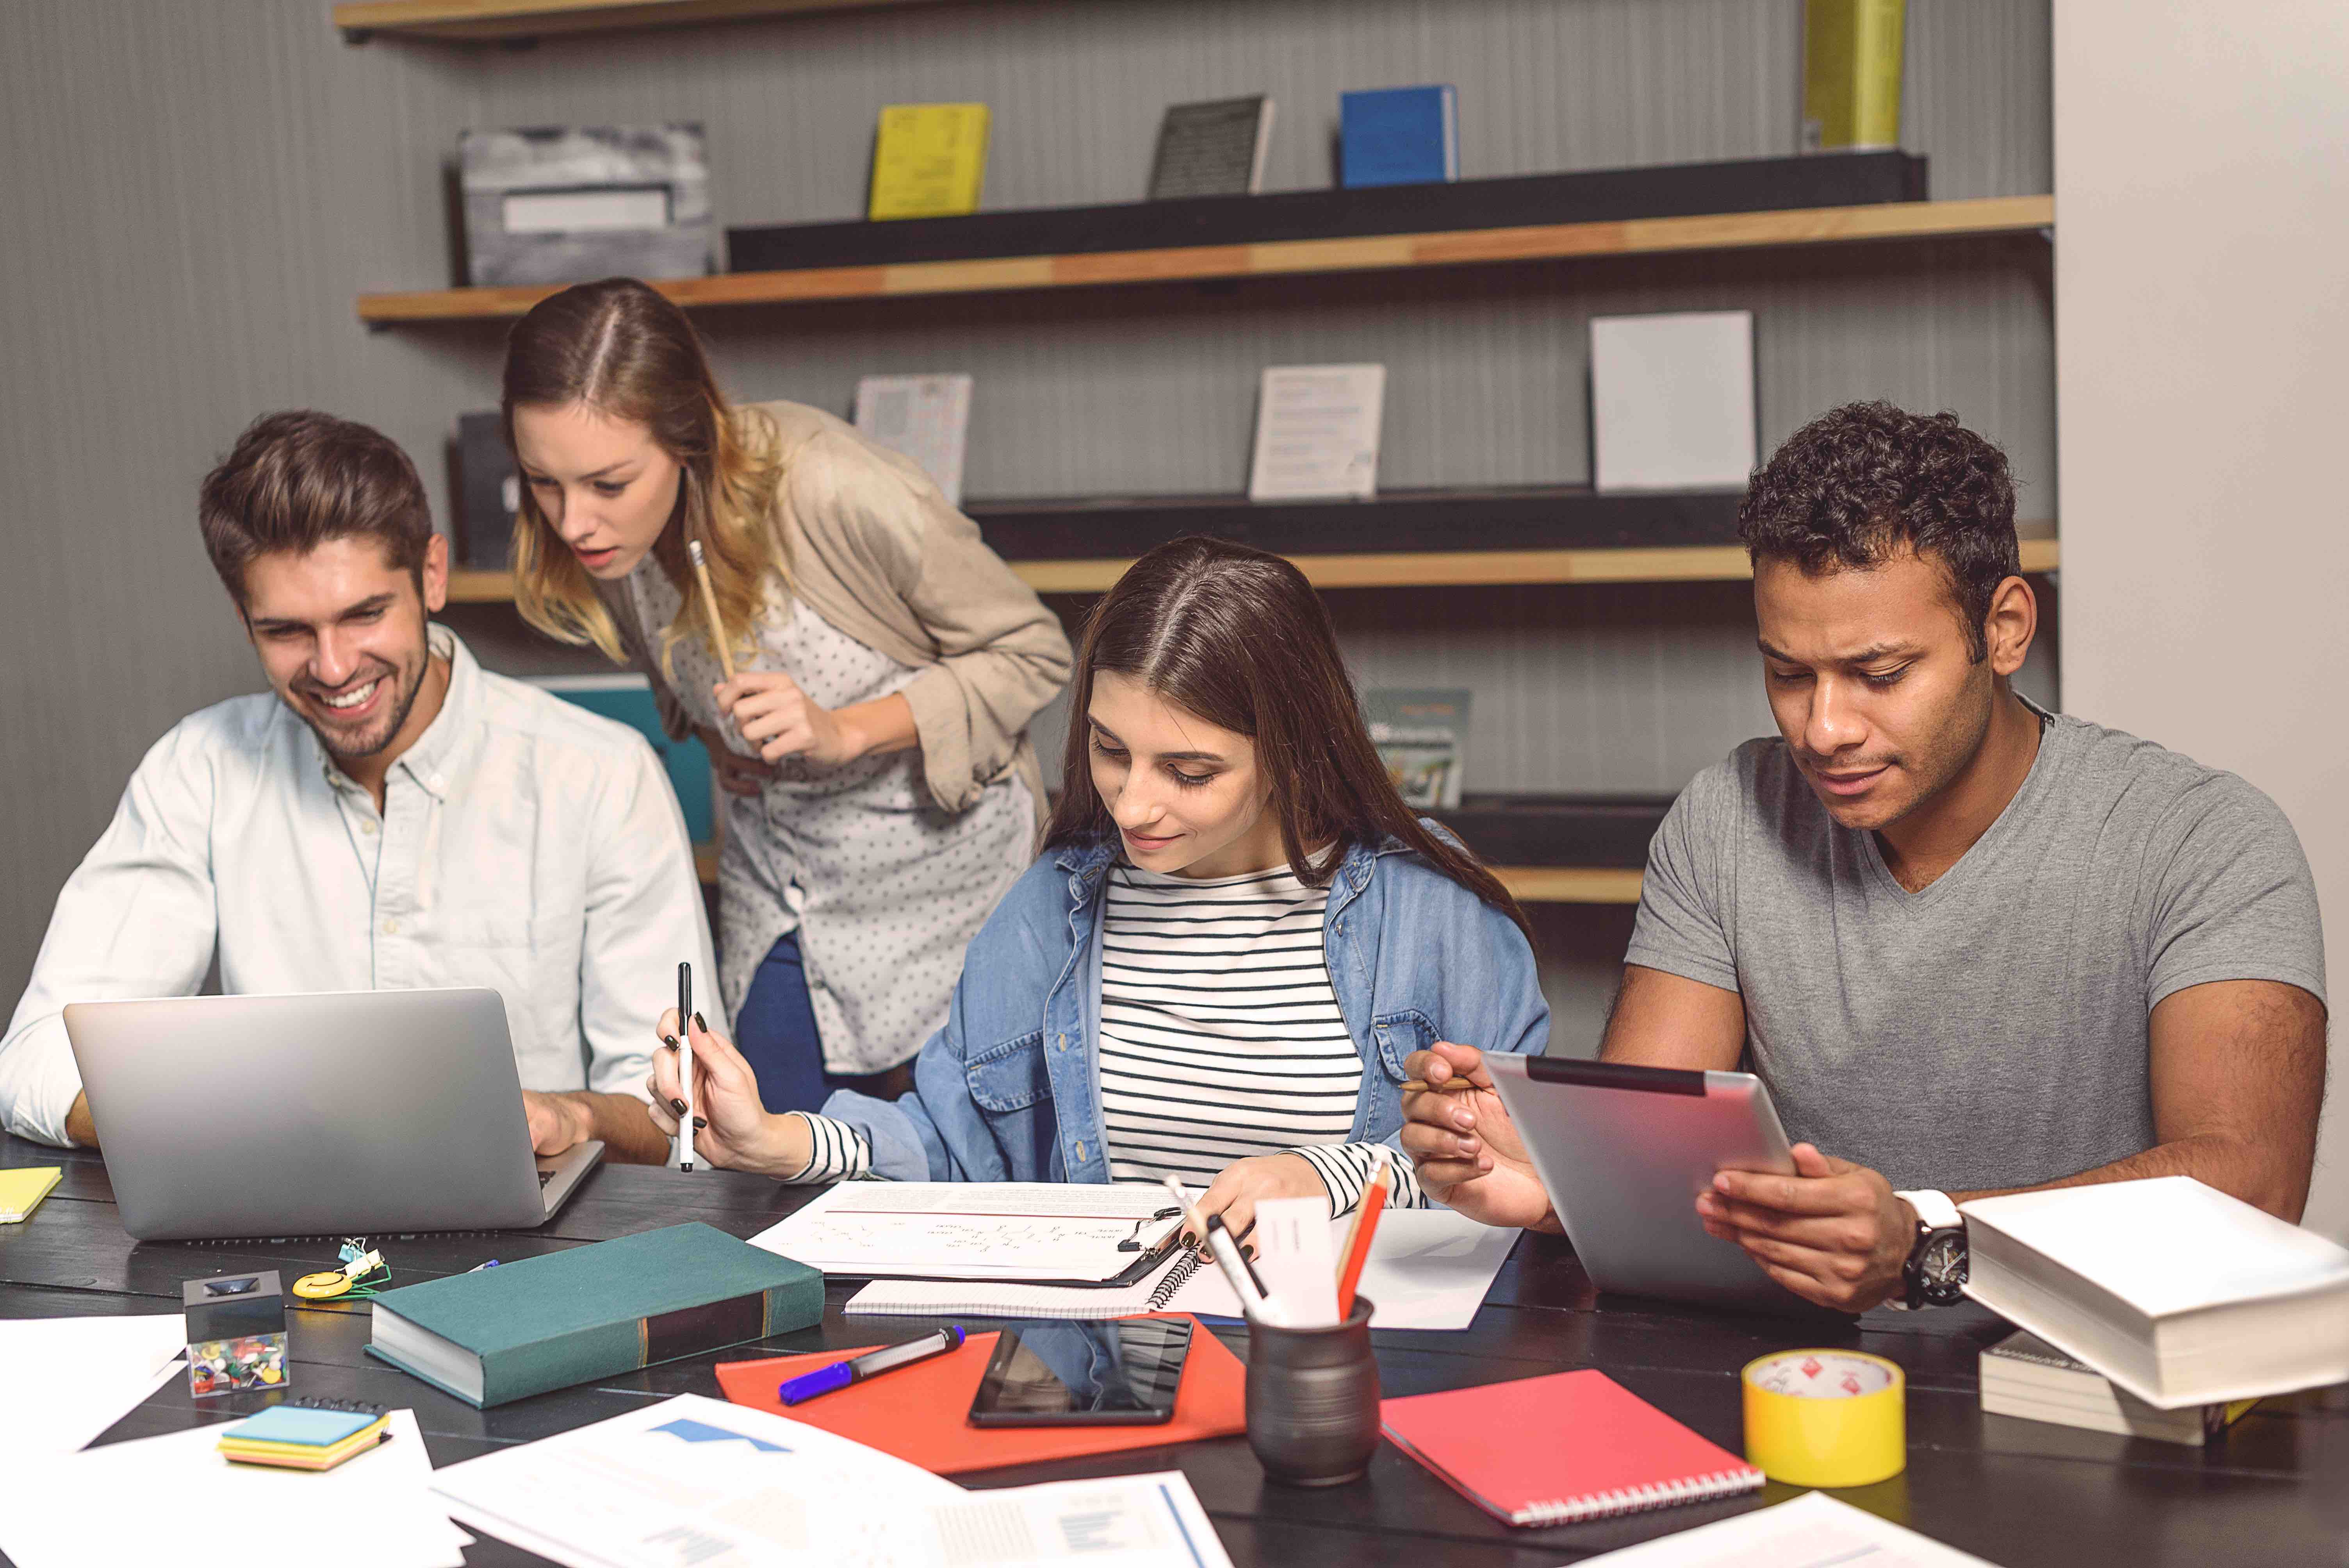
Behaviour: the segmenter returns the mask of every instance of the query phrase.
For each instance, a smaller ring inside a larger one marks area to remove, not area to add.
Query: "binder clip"
[[[377,1295],[378,1288],[388,1282],[390,1272],[379,1251],[369,1248],[364,1237],[346,1238],[338,1254],[344,1265],[339,1269],[303,1275],[293,1284],[294,1294],[305,1300],[323,1300],[337,1298],[369,1299]]]

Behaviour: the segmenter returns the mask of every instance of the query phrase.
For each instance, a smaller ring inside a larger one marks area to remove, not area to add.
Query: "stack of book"
[[[2251,1398],[2171,1409],[2161,1409],[2116,1387],[2092,1367],[2026,1332],[2018,1332],[1982,1351],[1980,1362],[1981,1404],[1985,1412],[2184,1445],[2202,1446],[2259,1402]]]
[[[1966,1294],[2033,1336],[2004,1342],[1982,1357],[1984,1408],[2181,1442],[2225,1427],[2241,1402],[2349,1379],[2349,1250],[2183,1176],[2015,1194],[1965,1203],[1971,1260]]]

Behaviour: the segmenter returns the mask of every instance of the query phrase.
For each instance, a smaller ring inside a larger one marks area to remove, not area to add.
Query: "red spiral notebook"
[[[1383,1400],[1381,1413],[1385,1436],[1481,1508],[1514,1526],[1553,1525],[1734,1495],[1762,1488],[1764,1472],[1650,1406],[1598,1370],[1580,1370],[1470,1388]]]

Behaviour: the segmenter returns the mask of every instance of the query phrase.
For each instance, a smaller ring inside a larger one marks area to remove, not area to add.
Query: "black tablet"
[[[1164,1424],[1171,1419],[1194,1326],[1189,1319],[1136,1319],[1108,1322],[1024,1322],[1003,1329],[968,1414],[972,1425],[995,1427],[1087,1424]]]

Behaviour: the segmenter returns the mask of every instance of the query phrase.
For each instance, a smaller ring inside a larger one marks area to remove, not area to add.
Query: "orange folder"
[[[1162,1425],[978,1429],[965,1418],[999,1337],[994,1332],[972,1335],[962,1349],[786,1408],[776,1396],[779,1383],[875,1346],[718,1364],[716,1374],[727,1399],[818,1427],[943,1474],[1170,1445],[1245,1431],[1245,1367],[1222,1343],[1195,1322],[1172,1421]]]

